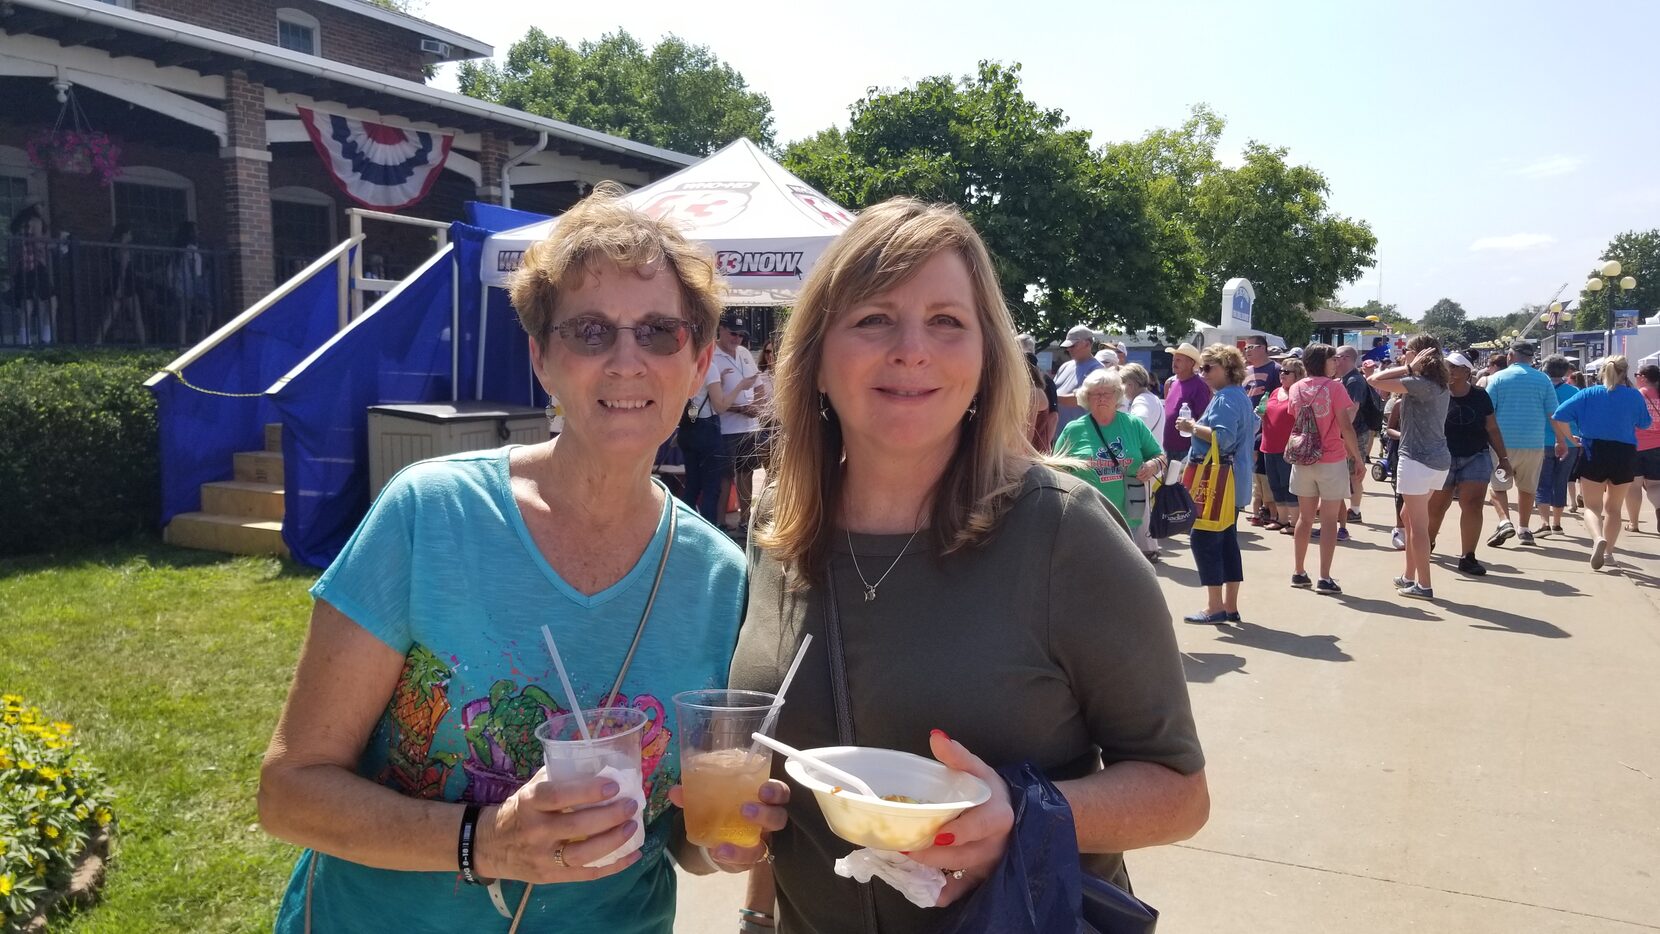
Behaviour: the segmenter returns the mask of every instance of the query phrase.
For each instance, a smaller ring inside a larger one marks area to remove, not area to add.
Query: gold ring
[[[566,844],[562,844],[553,852],[553,859],[556,865],[562,868],[569,868],[565,860],[563,853]]]

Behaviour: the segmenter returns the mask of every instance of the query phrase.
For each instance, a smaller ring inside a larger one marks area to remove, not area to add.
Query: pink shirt
[[[1320,428],[1322,454],[1319,463],[1341,462],[1347,460],[1347,450],[1343,440],[1342,425],[1347,421],[1352,421],[1352,415],[1346,414],[1354,405],[1344,386],[1338,381],[1324,377],[1306,377],[1293,385],[1290,391],[1290,409],[1294,425],[1304,403],[1311,405]]]
[[[1638,451],[1646,451],[1660,448],[1660,394],[1653,388],[1643,385],[1640,390],[1651,417],[1651,427],[1646,429],[1636,429],[1636,443]]]

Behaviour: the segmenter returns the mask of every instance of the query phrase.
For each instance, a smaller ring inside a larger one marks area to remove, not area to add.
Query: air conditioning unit
[[[425,54],[435,55],[441,58],[448,58],[451,52],[451,48],[449,44],[435,39],[421,39],[420,44],[421,52]]]

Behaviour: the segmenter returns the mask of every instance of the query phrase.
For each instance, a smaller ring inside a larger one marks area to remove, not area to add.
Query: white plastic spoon
[[[756,741],[791,758],[799,760],[817,771],[846,785],[852,786],[856,791],[873,798],[882,797],[864,781],[856,776],[762,733],[756,731],[751,737]]]

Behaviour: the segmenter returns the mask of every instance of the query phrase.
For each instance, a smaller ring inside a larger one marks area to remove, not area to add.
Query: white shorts
[[[1428,494],[1443,489],[1449,470],[1446,468],[1431,468],[1407,457],[1402,457],[1397,468],[1396,491],[1401,496]]]

